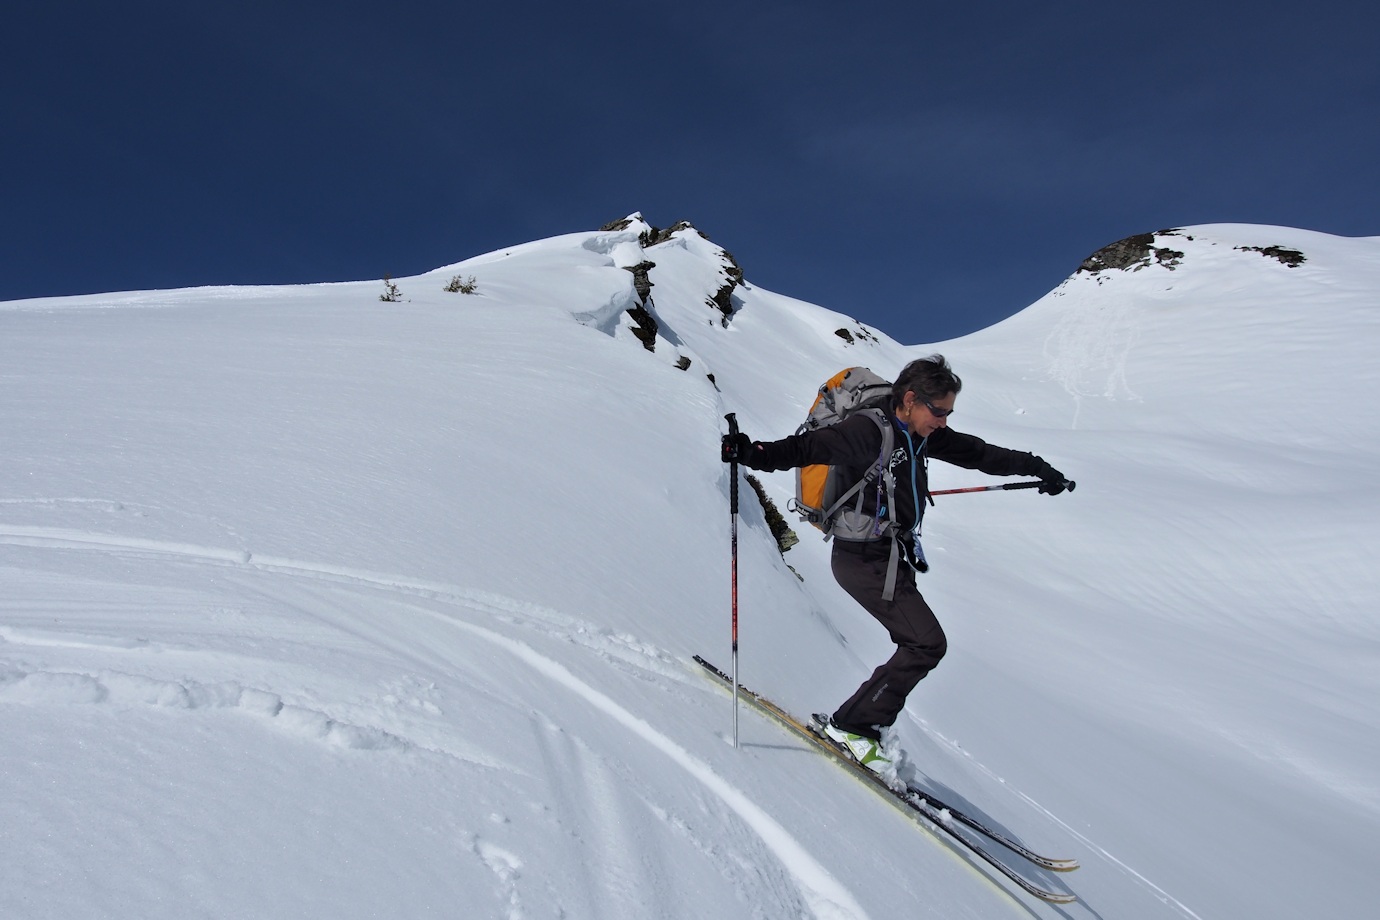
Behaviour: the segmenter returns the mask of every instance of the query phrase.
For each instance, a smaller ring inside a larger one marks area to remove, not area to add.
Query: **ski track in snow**
[[[738,814],[755,832],[794,877],[801,893],[815,916],[823,920],[867,917],[866,913],[847,890],[780,825],[743,793],[714,772],[709,766],[609,697],[581,681],[559,663],[536,652],[525,644],[466,622],[447,618],[454,625],[502,648],[538,672],[581,697],[668,757]]]
[[[1140,337],[1141,316],[1137,305],[1123,302],[1110,307],[1102,305],[1100,310],[1073,310],[1063,315],[1044,341],[1043,352],[1047,363],[1046,376],[1059,384],[1072,399],[1075,409],[1070,427],[1076,431],[1084,398],[1140,400],[1128,383],[1127,366],[1132,352]]]
[[[524,643],[454,616],[411,604],[413,609],[494,645],[535,672],[576,695],[663,754],[730,809],[754,832],[793,880],[805,905],[818,920],[867,920],[868,915],[851,893],[778,822],[706,763],[605,694],[576,677],[567,668]],[[382,729],[346,724],[315,710],[286,705],[277,694],[228,682],[205,684],[189,681],[165,681],[112,671],[89,674],[75,672],[0,670],[0,702],[144,704],[182,709],[233,708],[271,720],[305,736],[346,747],[368,750],[404,750],[416,746],[406,739]],[[558,620],[578,641],[589,627],[549,610],[498,595],[388,574],[227,549],[58,528],[0,525],[0,545],[120,554],[163,556],[215,565],[245,566],[275,573],[385,589],[424,597],[487,615],[535,617],[548,624]],[[510,852],[475,838],[470,849],[493,871],[505,894],[509,920],[522,917],[516,881],[523,862]],[[140,642],[100,642],[49,636],[32,631],[0,627],[0,642],[19,645],[138,648]],[[638,656],[640,666],[680,678],[672,658],[621,635],[613,639],[629,657]],[[609,655],[609,636],[603,635],[598,650]]]
[[[141,705],[186,710],[234,710],[272,721],[276,728],[339,747],[372,751],[414,749],[419,746],[396,734],[379,728],[352,724],[310,708],[286,704],[278,694],[229,681],[216,683],[159,680],[141,675],[105,670],[95,673],[67,671],[29,671],[0,669],[0,702],[27,704],[107,704],[122,707]],[[85,643],[56,643],[28,641],[20,631],[0,628],[0,640],[13,645],[62,645],[82,648]],[[481,757],[444,753],[484,767],[503,768],[507,766]]]
[[[479,838],[470,838],[468,847],[494,874],[503,893],[503,899],[508,904],[507,920],[522,920],[521,900],[516,882],[524,865],[519,857],[506,849]]]

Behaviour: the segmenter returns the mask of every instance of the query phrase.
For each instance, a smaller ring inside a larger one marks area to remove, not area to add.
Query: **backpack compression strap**
[[[894,432],[882,413],[874,409],[863,412],[878,425],[882,438],[881,447],[877,462],[856,482],[836,499],[821,515],[821,520],[830,521],[845,504],[856,495],[857,499],[855,510],[860,516],[865,496],[864,489],[881,475],[886,488],[886,509],[890,509],[894,490],[894,478],[886,465],[894,448]],[[884,509],[879,504],[879,515]]]

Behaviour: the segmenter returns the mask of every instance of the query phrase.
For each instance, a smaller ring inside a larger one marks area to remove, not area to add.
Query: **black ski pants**
[[[855,543],[835,541],[830,562],[834,576],[844,590],[887,629],[897,649],[890,659],[881,665],[833,715],[834,723],[845,730],[876,739],[879,735],[878,728],[892,725],[904,706],[908,695],[922,678],[939,663],[947,649],[946,637],[935,615],[916,587],[914,570],[902,560],[899,566],[893,600],[885,602],[882,597],[891,550],[891,542]]]

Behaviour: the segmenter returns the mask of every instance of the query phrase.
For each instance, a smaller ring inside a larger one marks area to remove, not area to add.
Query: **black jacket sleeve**
[[[866,469],[876,462],[882,445],[882,433],[874,420],[859,413],[831,427],[809,431],[772,442],[756,442],[743,460],[744,464],[754,469],[766,471],[786,470],[816,464],[835,464],[851,468]]]
[[[1032,453],[1012,450],[988,444],[978,437],[962,433],[949,428],[941,428],[930,435],[927,445],[927,453],[933,458],[966,468],[997,476],[1026,475],[1044,479],[1053,471],[1047,462]]]

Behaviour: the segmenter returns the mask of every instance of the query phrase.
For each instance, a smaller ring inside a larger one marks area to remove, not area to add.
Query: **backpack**
[[[787,507],[830,537],[857,542],[892,540],[892,553],[883,598],[892,600],[899,550],[896,539],[898,527],[894,514],[894,478],[888,466],[895,444],[895,430],[890,418],[892,384],[866,367],[851,367],[841,371],[822,384],[805,420],[797,430],[797,435],[834,425],[856,414],[863,413],[876,422],[883,436],[877,461],[862,478],[855,482],[845,481],[846,472],[835,465],[818,464],[796,469],[796,494]],[[877,491],[877,514],[865,514],[862,510],[867,489],[875,484]]]

